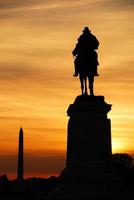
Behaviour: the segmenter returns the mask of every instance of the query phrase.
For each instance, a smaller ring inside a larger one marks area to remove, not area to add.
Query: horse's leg
[[[95,96],[94,95],[94,87],[93,89],[94,81],[94,76],[92,76],[91,79],[91,95]]]
[[[82,96],[84,93],[84,82],[83,84],[84,80],[82,76],[79,76],[81,84],[81,86]]]
[[[81,85],[82,95],[84,94],[84,79],[82,77],[81,81]]]
[[[90,95],[94,96],[92,95],[94,95],[93,86],[94,80],[94,76],[90,76],[92,77],[88,77],[89,81],[89,82]]]
[[[87,95],[87,77],[84,78],[85,84],[85,95]]]

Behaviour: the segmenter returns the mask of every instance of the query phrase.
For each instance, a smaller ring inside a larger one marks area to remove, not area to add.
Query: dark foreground
[[[0,176],[0,200],[34,200],[57,199],[80,199],[103,200],[107,199],[114,200],[116,199],[121,200],[128,200],[134,196],[134,168],[131,157],[125,154],[113,154],[112,164],[114,167],[114,173],[119,181],[115,181],[115,179],[106,179],[102,177],[101,179],[79,179],[79,180],[69,179],[66,178],[66,170],[63,170],[59,177],[50,177],[46,179],[44,178],[31,178],[20,181],[17,180],[9,181],[6,175]],[[94,173],[97,174],[97,172]]]

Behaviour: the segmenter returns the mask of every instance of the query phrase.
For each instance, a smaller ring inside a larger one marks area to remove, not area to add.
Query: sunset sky
[[[79,80],[73,77],[73,62],[72,51],[75,46],[77,39],[82,32],[84,26],[88,26],[101,43],[98,50],[99,62],[99,76],[95,81],[95,95],[104,95],[106,102],[112,104],[112,109],[109,114],[112,124],[112,137],[113,153],[118,152],[128,152],[134,155],[134,55],[134,0],[0,0],[0,174],[6,173],[11,179],[16,177],[18,143],[18,135],[21,125],[24,131],[25,151],[25,177],[34,176],[45,176],[58,174],[65,167],[66,145],[67,134],[66,131],[68,119],[66,112],[68,107],[80,93],[80,87]]]

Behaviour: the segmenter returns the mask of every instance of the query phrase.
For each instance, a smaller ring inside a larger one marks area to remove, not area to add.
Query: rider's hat
[[[91,32],[88,27],[84,27],[83,32],[83,33],[87,32]]]

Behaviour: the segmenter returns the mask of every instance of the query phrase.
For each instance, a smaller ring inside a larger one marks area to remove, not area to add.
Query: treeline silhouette
[[[59,177],[54,177],[54,176],[47,178],[34,178],[36,177],[26,179],[22,181],[14,180],[8,180],[7,176],[6,175],[2,175],[0,178],[0,198],[1,200],[10,199],[8,200],[16,199],[23,200],[27,199],[32,200],[37,199],[41,196],[45,197],[48,193],[58,186],[58,185],[60,182],[61,181]]]
[[[0,198],[1,200],[8,199],[21,199],[25,200],[29,199],[30,200],[45,199],[45,197],[61,183],[64,178],[63,174],[61,173],[58,178],[53,176],[48,178],[34,178],[36,177],[26,179],[22,181],[14,180],[12,180],[12,181],[8,179],[7,175],[1,175],[0,178]],[[133,191],[134,185],[134,169],[133,160],[131,156],[127,154],[123,153],[121,154],[117,153],[112,155],[111,164],[112,164],[115,171],[122,175],[124,187],[126,188],[126,191]]]

